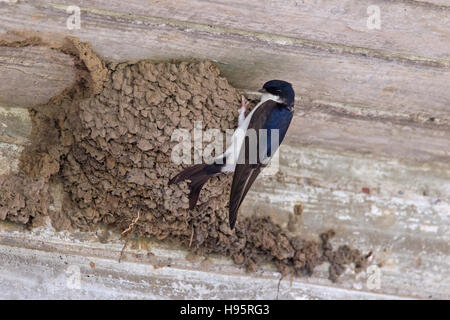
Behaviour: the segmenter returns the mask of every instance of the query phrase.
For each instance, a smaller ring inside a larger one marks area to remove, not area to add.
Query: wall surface
[[[337,231],[335,243],[348,243],[365,251],[372,250],[381,275],[380,286],[367,285],[368,274],[346,274],[336,283],[328,282],[325,269],[310,278],[281,283],[279,298],[450,298],[450,0],[410,1],[404,0],[256,1],[211,1],[189,0],[145,1],[65,1],[23,0],[16,3],[0,2],[0,44],[16,42],[38,35],[56,46],[67,34],[91,43],[95,52],[108,61],[186,59],[213,60],[233,85],[252,95],[267,79],[280,78],[292,82],[297,94],[295,118],[280,152],[280,174],[259,178],[245,200],[242,211],[245,215],[268,216],[291,232],[313,237],[331,227]],[[66,297],[143,298],[147,297],[178,298],[186,297],[211,298],[245,297],[242,283],[252,281],[251,298],[275,298],[279,275],[269,269],[256,276],[245,273],[219,258],[205,271],[195,271],[197,266],[185,261],[183,250],[152,244],[160,257],[176,256],[177,266],[152,270],[145,259],[134,259],[118,265],[114,260],[121,246],[118,242],[99,244],[95,239],[75,241],[73,237],[45,231],[29,233],[9,225],[0,231],[0,265],[9,271],[0,275],[1,297]],[[70,56],[40,45],[0,47],[0,174],[16,171],[21,149],[28,143],[31,127],[28,109],[63,91],[75,81],[74,62]],[[66,276],[64,259],[96,275],[85,291],[66,291],[61,286]],[[65,11],[70,4],[81,7],[81,29],[68,30],[66,22],[70,14]],[[367,29],[367,9],[371,4],[380,7],[381,29]],[[301,216],[294,214],[296,204],[304,207]],[[88,269],[90,260],[99,267]],[[217,290],[223,284],[228,290]]]

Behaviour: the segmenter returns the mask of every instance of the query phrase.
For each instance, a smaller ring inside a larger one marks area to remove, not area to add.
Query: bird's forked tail
[[[178,174],[169,181],[169,185],[172,184],[181,182],[185,180],[190,180],[188,185],[190,189],[189,200],[189,209],[192,210],[195,206],[198,200],[200,192],[203,186],[207,181],[211,177],[221,172],[221,165],[215,164],[198,164],[187,168]]]

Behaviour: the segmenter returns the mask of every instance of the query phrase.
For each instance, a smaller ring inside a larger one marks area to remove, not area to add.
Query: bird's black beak
[[[261,88],[263,89],[258,90],[258,92],[263,93],[263,94],[268,92],[265,88]]]

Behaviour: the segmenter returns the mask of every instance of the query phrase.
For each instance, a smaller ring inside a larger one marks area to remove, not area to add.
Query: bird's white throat
[[[279,103],[283,103],[283,98],[282,100],[279,96],[268,93],[266,93],[261,96],[261,100],[259,104],[261,104],[269,100],[272,100]]]
[[[225,156],[226,160],[226,165],[222,168],[221,172],[233,172],[235,168],[236,164],[245,136],[248,126],[253,115],[256,110],[264,103],[269,100],[272,100],[281,104],[283,101],[280,97],[269,93],[264,93],[261,97],[260,101],[247,116],[242,124],[238,126],[233,135],[231,144],[224,153],[216,158],[217,159],[221,158]]]

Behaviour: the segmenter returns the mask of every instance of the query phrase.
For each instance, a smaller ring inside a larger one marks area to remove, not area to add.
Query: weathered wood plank
[[[412,167],[400,162],[387,159],[376,159],[355,154],[335,154],[309,148],[300,149],[283,145],[280,152],[280,173],[276,176],[258,178],[243,203],[241,211],[242,216],[270,216],[275,222],[294,233],[305,235],[317,234],[332,227],[337,233],[337,241],[342,244],[347,243],[367,251],[371,250],[383,276],[381,293],[421,297],[433,297],[450,298],[450,282],[448,278],[450,271],[450,195],[450,168],[445,165],[438,167],[431,167],[427,165]],[[301,205],[303,209],[300,215],[296,215],[293,207],[297,205]],[[342,282],[347,282],[350,276],[342,278]]]
[[[426,118],[423,114],[417,119],[411,119],[411,114],[393,115],[387,112],[378,112],[364,108],[351,108],[345,105],[316,100],[308,103],[299,101],[294,121],[287,138],[288,142],[302,145],[313,145],[336,150],[351,151],[403,159],[418,162],[435,162],[448,163],[450,159],[450,130],[448,125],[442,124],[434,118]],[[22,144],[26,143],[31,129],[31,125],[27,110],[19,108],[6,108],[0,106],[0,141],[11,143]],[[41,48],[37,48],[45,57],[39,64],[39,69],[34,69],[35,75],[43,80],[52,78],[56,71],[52,58],[53,50],[41,52]],[[3,68],[29,68],[33,69],[29,60],[20,60],[21,56],[25,58],[32,48],[14,48],[8,62],[4,62]],[[6,87],[4,92],[8,95],[13,94],[23,100],[35,101],[35,91],[40,87],[36,86],[34,91],[27,86],[19,86],[12,91],[9,87],[10,81],[5,78]],[[17,83],[28,83],[28,74],[19,72],[14,79]],[[52,85],[51,90],[63,90],[67,82],[57,82],[58,87]],[[38,59],[37,55],[31,59]]]
[[[187,251],[151,241],[146,243],[152,254],[144,250],[127,249],[120,264],[117,261],[123,246],[117,234],[111,234],[107,243],[99,243],[94,233],[76,233],[72,234],[56,233],[49,228],[42,228],[24,231],[0,221],[0,283],[2,287],[0,298],[44,299],[53,298],[78,299],[216,299],[397,299],[402,297],[385,295],[371,291],[366,285],[366,277],[350,281],[355,287],[338,284],[334,287],[329,286],[329,281],[317,277],[306,279],[289,279],[279,282],[280,276],[271,266],[266,266],[255,274],[249,274],[226,259],[212,256],[205,261],[201,258],[191,262],[185,259]],[[79,270],[80,282],[76,281]]]
[[[313,103],[306,106],[298,104],[293,122],[286,138],[288,143],[295,144],[299,146],[312,145],[330,149],[382,156],[413,162],[438,162],[446,164],[450,163],[450,127],[434,125],[433,121],[419,122],[405,118],[387,116],[381,117],[374,117],[370,114],[361,115],[360,110],[349,110],[344,107],[329,105],[321,105],[321,103]]]
[[[450,2],[447,0],[416,0],[417,3],[420,3],[424,5],[433,5],[445,7],[450,7]]]
[[[398,223],[396,230],[399,234],[418,227],[417,222],[423,222],[427,226],[423,226],[424,235],[438,234],[440,240],[450,238],[450,229],[448,222],[450,211],[450,170],[447,165],[434,166],[430,165],[412,166],[404,162],[353,154],[335,153],[331,151],[305,147],[299,148],[288,145],[282,145],[280,150],[280,173],[274,177],[269,176],[258,179],[244,203],[250,208],[256,205],[254,212],[262,204],[271,206],[286,213],[277,218],[282,225],[287,226],[295,204],[303,201],[306,211],[317,217],[324,214],[333,219],[330,226],[337,221],[347,221],[351,216],[355,223],[359,218],[378,217],[393,214],[398,216],[388,220],[393,224]],[[367,221],[362,221],[359,226],[364,230]],[[372,220],[370,227],[375,226]],[[411,222],[415,226],[407,226]],[[381,223],[386,222],[381,218]]]
[[[14,144],[5,143],[0,141],[0,175],[6,174],[13,173],[18,171],[18,167],[19,159],[20,155],[23,150],[23,147],[18,145]]]
[[[21,145],[28,143],[28,139],[31,132],[32,125],[31,120],[28,109],[22,108],[15,108],[7,107],[0,105],[0,142],[12,143],[16,144]],[[23,90],[25,95],[28,88],[18,88],[15,92],[21,94]]]
[[[69,87],[74,83],[75,77],[75,71],[73,67],[73,59],[67,55],[45,47],[35,47],[15,48],[0,46],[0,104],[4,104],[10,106],[28,107],[46,102],[52,97],[62,92],[65,88]]]
[[[3,19],[0,32],[16,29],[28,29],[78,35],[84,40],[91,41],[96,51],[109,60],[191,58],[216,60],[233,85],[252,91],[268,78],[284,78],[292,81],[303,99],[281,154],[281,174],[275,178],[259,179],[246,199],[241,215],[269,215],[277,222],[293,232],[312,235],[334,227],[338,243],[347,243],[366,251],[372,250],[382,276],[377,293],[422,298],[450,298],[449,226],[450,218],[449,131],[448,126],[450,93],[447,89],[450,78],[450,70],[445,63],[421,60],[413,63],[417,57],[405,56],[400,60],[398,55],[390,61],[387,55],[366,57],[343,50],[326,52],[323,43],[314,48],[301,41],[236,30],[229,26],[206,29],[200,20],[187,24],[165,18],[155,18],[152,13],[140,12],[129,15],[121,9],[85,10],[82,14],[82,30],[67,31],[65,7],[45,5],[39,1],[0,6]],[[76,249],[74,238],[66,242],[44,237],[3,234],[2,244],[9,246],[24,246],[24,239],[29,239],[28,249],[4,256],[5,268],[12,274],[18,273],[26,280],[39,279],[39,271],[56,279],[47,288],[46,295],[56,287],[65,290],[61,267],[52,254],[40,256],[42,263],[21,273],[13,266],[16,261],[26,265],[30,260],[29,249],[36,249],[41,244],[40,250],[66,252],[69,262],[81,262],[83,273],[89,270],[87,259],[81,261],[78,255],[93,249],[85,243]],[[358,288],[366,289],[365,275],[345,274],[340,283],[328,291],[322,287],[329,285],[325,269],[320,269],[312,279],[299,280],[298,288],[308,288],[293,292],[286,286],[286,297],[356,297]],[[0,148],[0,168],[9,170],[20,151],[18,146],[2,144]],[[118,243],[114,251],[99,245],[87,255],[96,257],[95,263],[99,265],[121,251]],[[168,284],[154,287],[155,296],[178,297],[187,294],[188,290],[179,290],[174,296],[174,283],[169,280]],[[105,285],[106,275],[116,264],[107,264],[90,288],[91,296],[102,296],[97,285]],[[253,276],[239,279],[240,285],[231,284],[225,292],[246,292]],[[179,266],[195,282],[180,282],[188,286],[207,277],[187,271],[183,256]],[[148,284],[136,289],[132,276],[127,276],[132,285],[123,292],[141,297]],[[218,290],[205,283],[206,292],[198,297],[216,297]],[[12,292],[20,292],[21,287],[5,276],[4,280]],[[266,278],[254,288],[273,290],[272,283]],[[293,216],[293,206],[299,202],[305,207],[301,216]],[[163,268],[165,279],[181,276],[170,269]],[[424,4],[418,10],[444,10]],[[144,281],[155,282],[154,273],[147,277],[146,268]],[[414,1],[394,2],[385,2],[411,6]],[[216,276],[225,282],[230,280],[222,274]],[[57,273],[45,265],[57,265]],[[120,283],[114,280],[106,284],[116,286]],[[34,287],[25,292],[32,297]],[[227,268],[221,265],[217,274]],[[121,279],[118,271],[113,278]],[[154,253],[160,252],[156,244]]]
[[[444,126],[439,126],[419,124],[407,120],[396,122],[391,119],[372,119],[370,115],[360,116],[346,113],[338,108],[313,106],[298,104],[293,123],[286,138],[286,143],[300,147],[309,146],[321,147],[330,150],[389,157],[417,163],[440,163],[447,164],[450,160],[450,131]],[[27,109],[19,108],[6,108],[0,106],[0,141],[22,145],[28,143],[31,130],[31,122]],[[27,95],[27,88],[19,88],[15,91]]]
[[[68,5],[78,5],[85,8],[121,12],[133,15],[144,15],[167,19],[169,23],[174,20],[182,22],[199,24],[211,28],[228,28],[250,33],[272,34],[274,39],[279,36],[303,39],[310,45],[325,47],[331,45],[340,46],[339,50],[356,53],[358,48],[367,48],[384,51],[384,55],[388,56],[393,52],[409,55],[412,61],[418,56],[439,59],[450,60],[450,9],[431,5],[421,5],[417,2],[403,1],[359,0],[306,1],[282,0],[260,1],[256,0],[242,1],[233,0],[219,1],[186,0],[146,1],[133,0],[125,2],[118,0],[109,1],[103,0],[94,2],[87,0],[61,0],[56,3]],[[367,12],[370,6],[376,6],[380,9],[381,29],[368,29],[367,22],[370,16]]]
[[[92,42],[94,50],[108,60],[147,59],[163,60],[172,59],[209,59],[217,62],[225,75],[235,87],[255,90],[269,78],[281,78],[292,81],[298,94],[306,100],[324,100],[336,102],[349,106],[401,116],[408,115],[415,117],[423,116],[445,122],[450,120],[449,109],[450,93],[446,86],[450,79],[450,69],[425,66],[421,64],[412,65],[399,62],[345,54],[331,53],[318,49],[307,48],[298,43],[281,42],[233,33],[233,30],[218,33],[213,30],[196,29],[180,25],[168,25],[167,21],[154,19],[147,16],[130,16],[122,12],[92,10],[84,13],[82,29],[69,31],[66,27],[67,14],[64,7],[43,7],[28,3],[20,3],[13,6],[0,7],[0,13],[4,18],[0,31],[31,29],[39,31],[50,31],[79,36],[83,40]],[[31,19],[36,15],[46,16],[46,19]]]

